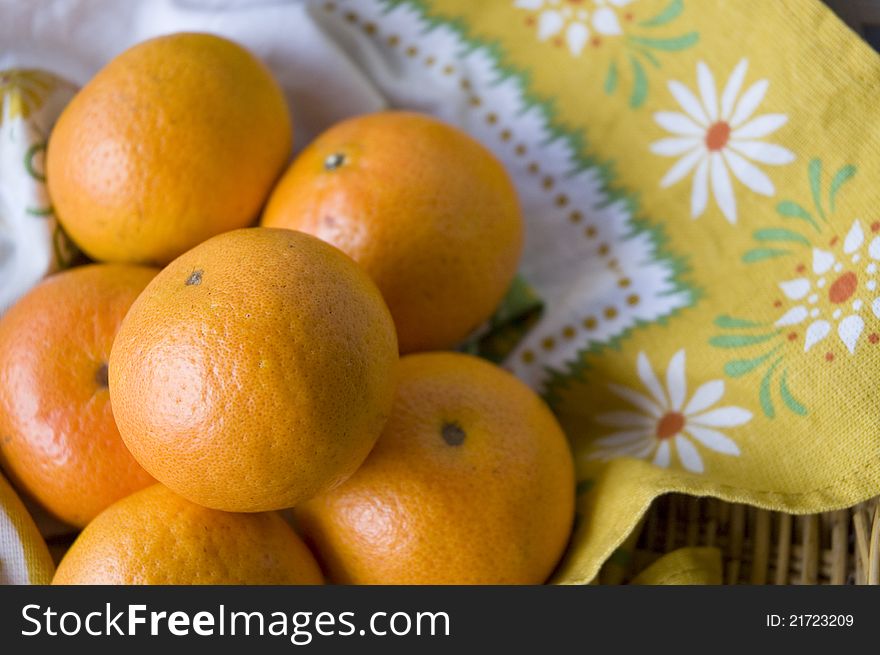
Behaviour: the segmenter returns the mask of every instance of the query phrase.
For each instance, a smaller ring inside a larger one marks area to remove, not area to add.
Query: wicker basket
[[[620,552],[630,554],[624,557],[612,557],[605,565],[594,583],[607,584],[624,584],[664,554],[683,547],[696,546],[716,547],[721,550],[724,568],[723,577],[724,584],[880,584],[880,497],[852,508],[819,514],[795,516],[712,499],[672,494],[657,499],[644,519],[628,538]],[[54,559],[58,562],[77,535],[50,518],[40,508],[30,505],[45,535]]]
[[[680,495],[666,495],[655,501],[646,517],[628,539],[621,551],[629,556],[613,558],[602,569],[597,582],[604,584],[617,584],[626,582],[665,553],[687,546],[713,546],[721,549],[723,564],[723,580],[727,584],[880,584],[880,497],[852,508],[818,514],[795,516],[707,498],[697,498]]]

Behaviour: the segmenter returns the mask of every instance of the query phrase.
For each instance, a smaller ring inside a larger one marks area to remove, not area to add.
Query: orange
[[[372,584],[534,584],[546,581],[565,548],[573,521],[575,484],[573,462],[565,436],[545,403],[515,377],[485,361],[467,355],[448,353],[429,353],[403,357],[399,369],[399,386],[388,425],[365,463],[346,483],[297,507],[296,517],[332,580],[341,583]]]
[[[313,556],[288,524],[276,513],[236,514],[207,509],[183,499],[161,485],[154,485],[111,506],[86,527],[59,564],[53,583],[57,585],[86,584],[170,584],[179,585],[202,584],[243,585],[296,584],[322,584],[322,576]]]
[[[267,69],[249,52],[227,39],[207,34],[182,33],[148,40],[120,54],[88,82],[64,110],[50,136],[47,157],[48,186],[56,213],[71,237],[91,258],[108,261],[163,264],[213,235],[255,222],[260,208],[289,157],[292,135],[289,115],[283,94]]]
[[[110,389],[120,433],[137,460],[158,480],[195,503],[229,511],[261,511],[288,507],[342,482],[361,464],[383,429],[393,398],[398,351],[393,322],[377,288],[349,257],[316,238],[289,230],[254,228],[221,234],[189,251],[166,267],[137,299],[118,333],[110,358]]]
[[[502,164],[480,144],[458,129],[424,115],[402,112],[385,112],[354,118],[329,129],[309,145],[286,172],[270,198],[262,220],[262,225],[302,230],[322,238],[348,253],[370,274],[382,292],[394,318],[402,353],[453,347],[484,322],[499,304],[515,273],[522,247],[522,220],[516,192]]]
[[[0,453],[11,478],[56,516],[80,528],[115,501],[154,482],[129,454],[115,425],[107,384],[107,364],[113,340],[126,312],[157,271],[146,267],[107,264],[81,267],[49,277],[18,301],[0,320]]]

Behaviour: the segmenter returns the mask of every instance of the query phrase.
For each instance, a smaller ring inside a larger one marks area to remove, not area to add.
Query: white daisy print
[[[634,0],[594,0],[590,6],[585,0],[515,0],[514,7],[537,12],[537,22],[538,40],[543,41],[551,39],[558,45],[565,44],[572,55],[578,56],[592,37],[621,35],[623,31],[615,9],[630,4]]]
[[[592,14],[592,24],[597,33],[609,36],[615,36],[623,33],[617,12],[616,10],[631,4],[634,0],[593,0],[596,7]],[[627,13],[626,18],[631,20],[632,14]]]
[[[867,240],[861,222],[857,219],[853,223],[842,244],[842,254],[814,247],[812,253],[811,274],[783,282],[778,285],[785,296],[795,302],[774,324],[779,327],[808,323],[804,334],[803,347],[805,353],[833,333],[853,355],[866,327],[862,312],[870,311],[875,318],[880,318],[880,293],[878,289],[878,262],[880,258],[880,235],[872,237],[865,250]],[[868,227],[874,233],[880,230],[880,224],[875,223]],[[808,268],[803,264],[798,267],[798,272],[804,273]],[[834,238],[830,245],[835,247],[840,240]]]
[[[734,224],[737,219],[737,202],[730,174],[751,191],[766,196],[775,195],[775,187],[771,180],[756,164],[781,165],[792,162],[796,155],[782,146],[762,140],[783,126],[788,120],[785,114],[776,113],[754,116],[770,85],[765,78],[754,83],[741,93],[749,62],[743,58],[732,72],[719,97],[713,73],[703,61],[697,63],[697,95],[681,82],[669,80],[668,88],[683,111],[662,111],[654,114],[655,121],[673,135],[652,143],[650,148],[653,153],[668,157],[680,157],[659,183],[662,188],[670,187],[693,172],[691,199],[691,214],[694,219],[701,216],[707,208],[710,189],[716,203],[727,220]]]
[[[698,387],[688,400],[685,366],[685,350],[681,349],[673,356],[667,368],[665,386],[658,380],[645,353],[641,351],[637,358],[637,374],[647,393],[616,384],[608,384],[609,390],[632,406],[631,410],[614,411],[600,414],[595,417],[596,422],[617,430],[596,440],[589,458],[605,460],[623,456],[645,459],[660,467],[669,467],[675,458],[685,470],[701,474],[705,469],[700,447],[728,456],[739,456],[740,448],[733,440],[717,429],[741,426],[751,420],[752,413],[738,406],[716,406],[725,394],[725,382],[721,379],[709,381]]]

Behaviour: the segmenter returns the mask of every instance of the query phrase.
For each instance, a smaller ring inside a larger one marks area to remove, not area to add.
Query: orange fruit
[[[485,148],[460,130],[424,115],[402,112],[386,112],[358,117],[336,125],[313,141],[293,163],[272,193],[261,224],[305,231],[332,243],[353,257],[370,275],[384,295],[395,321],[402,353],[453,347],[485,321],[501,301],[515,274],[523,242],[521,213],[515,189],[502,164]]]
[[[110,358],[110,389],[120,433],[137,460],[161,482],[195,503],[229,511],[261,511],[289,507],[346,479],[361,464],[381,432],[393,399],[397,351],[393,322],[377,288],[349,257],[314,237],[289,230],[254,228],[230,232],[214,237],[175,260],[158,275],[133,305],[116,338]]]
[[[0,320],[0,455],[11,478],[53,514],[72,525],[82,527],[113,502],[154,482],[127,451],[115,424],[107,384],[107,364],[113,339],[128,309],[157,271],[146,267],[108,264],[85,266],[54,275],[30,290]]]
[[[278,513],[234,514],[205,508],[183,499],[161,485],[154,485],[112,505],[86,527],[59,564],[53,583],[57,585],[88,584],[172,584],[177,585],[200,584],[244,585],[295,584],[322,584],[321,573],[310,551]]]
[[[483,360],[455,353],[428,353],[402,357],[399,368],[399,385],[391,415],[377,444],[361,468],[345,484],[296,507],[296,518],[332,580],[341,583],[372,584],[533,584],[545,582],[565,549],[573,521],[575,481],[572,457],[562,429],[543,401],[515,377]]]
[[[107,261],[163,264],[214,234],[246,226],[253,222],[289,156],[292,137],[291,124],[284,96],[268,70],[249,52],[229,40],[209,34],[181,33],[151,39],[135,46],[115,58],[83,87],[62,113],[50,137],[47,155],[48,188],[58,217],[74,241],[92,258]]]

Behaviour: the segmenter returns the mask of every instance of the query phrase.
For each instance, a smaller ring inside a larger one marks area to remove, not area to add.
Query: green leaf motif
[[[829,198],[829,207],[831,212],[833,212],[835,208],[835,198],[841,186],[855,175],[858,169],[853,165],[846,165],[837,171],[830,185]]]
[[[696,44],[699,39],[699,34],[695,32],[691,32],[678,37],[668,38],[657,38],[633,36],[629,36],[628,39],[631,43],[653,49],[672,52],[686,49]]]
[[[679,16],[682,12],[684,8],[684,4],[683,0],[673,0],[666,7],[653,17],[645,20],[638,23],[639,26],[651,28],[664,25],[670,22]]]
[[[29,215],[37,217],[48,217],[54,215],[54,208],[50,206],[45,208],[26,208],[25,212]]]
[[[647,96],[648,84],[646,75],[643,66],[632,54],[630,58],[634,78],[633,83],[633,88],[630,100],[630,106],[634,109],[639,108],[644,102]]]
[[[748,373],[759,367],[765,362],[776,352],[782,347],[782,343],[761,356],[753,359],[734,360],[726,363],[724,367],[724,373],[731,377],[739,377]]]
[[[783,228],[766,228],[755,231],[753,237],[759,241],[781,241],[798,243],[810,246],[811,242],[799,233]]]
[[[753,345],[765,342],[772,339],[780,334],[780,331],[778,331],[754,335],[731,334],[729,335],[718,335],[710,338],[709,343],[715,347],[726,348],[736,348]]]
[[[773,373],[782,360],[781,356],[769,368],[761,381],[759,391],[759,400],[763,411],[766,416],[771,419],[775,417],[775,411],[771,396],[771,384]]]
[[[821,160],[816,158],[810,161],[808,167],[808,173],[812,196],[815,207],[819,215],[823,221],[827,219],[821,203],[821,175],[822,167]]]
[[[661,65],[659,59],[649,50],[643,47],[636,46],[629,44],[634,52],[642,56],[646,59],[656,68],[660,68]]]
[[[787,384],[787,370],[783,372],[780,381],[780,395],[788,408],[794,413],[798,415],[803,416],[808,413],[807,408],[796,400],[793,396]]]
[[[776,208],[778,213],[784,217],[801,219],[812,225],[817,232],[821,231],[819,226],[809,212],[799,204],[790,200],[786,200],[779,203]]]
[[[717,326],[723,329],[736,329],[761,327],[767,324],[755,322],[750,320],[737,318],[726,315],[721,315],[715,318],[714,323]]]
[[[791,251],[778,249],[766,248],[748,250],[742,257],[742,261],[745,263],[754,263],[774,258],[791,253]]]
[[[26,152],[24,160],[24,166],[29,175],[35,180],[41,182],[46,182],[46,177],[44,172],[37,170],[34,164],[34,160],[38,153],[45,152],[47,145],[45,142],[40,142],[32,145]]]
[[[616,90],[618,81],[617,65],[615,61],[612,61],[609,66],[604,85],[605,92],[610,95]]]

